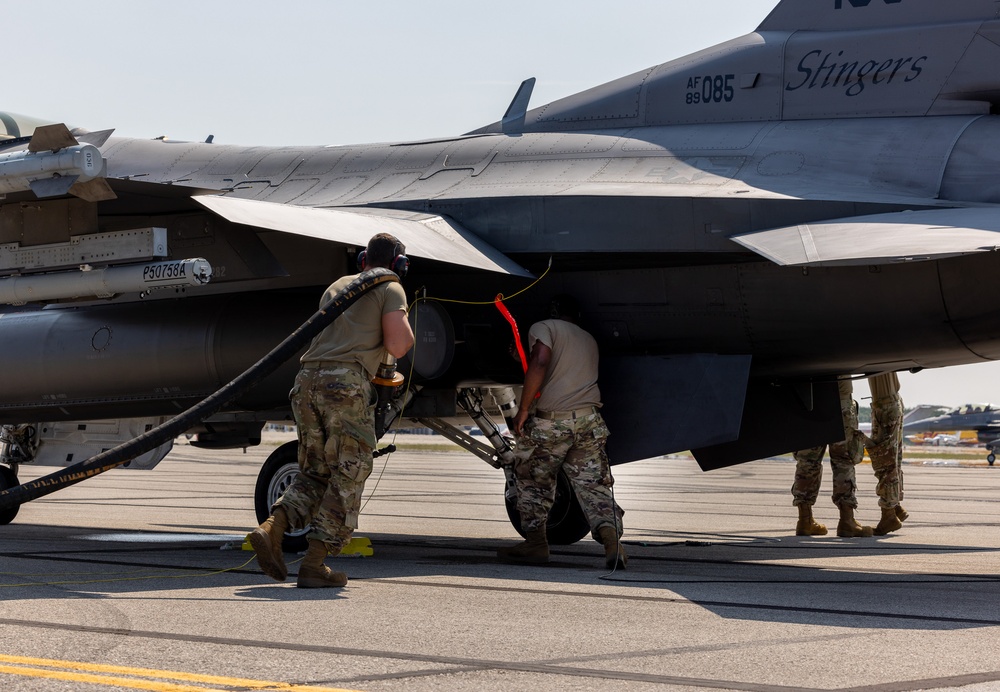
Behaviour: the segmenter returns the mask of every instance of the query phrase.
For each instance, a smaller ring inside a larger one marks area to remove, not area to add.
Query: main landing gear
[[[267,458],[258,475],[254,493],[255,512],[258,523],[262,523],[269,517],[272,505],[291,485],[299,471],[297,459],[297,441],[290,441],[276,448]],[[308,542],[306,536],[309,526],[299,531],[286,533],[283,542],[284,552],[296,553],[306,550]]]
[[[484,393],[492,393],[495,399],[505,400],[514,396],[510,393],[481,389],[464,389],[459,392],[458,401],[492,444],[488,445],[469,435],[466,431],[438,418],[421,418],[416,421],[437,432],[504,473],[506,478],[505,507],[511,526],[524,537],[516,504],[516,494],[513,473],[513,457],[509,441],[483,410]],[[262,466],[257,479],[254,496],[255,513],[259,524],[266,520],[274,503],[292,483],[298,471],[296,441],[290,441],[275,449]],[[557,479],[556,497],[546,526],[549,544],[566,545],[574,543],[590,533],[589,524],[566,476],[561,471]],[[302,531],[285,534],[283,545],[286,552],[301,552],[307,545],[308,527]]]

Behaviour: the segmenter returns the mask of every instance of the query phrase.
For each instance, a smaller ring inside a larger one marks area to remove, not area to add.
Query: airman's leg
[[[793,505],[797,507],[799,512],[799,517],[796,527],[796,535],[801,536],[827,535],[827,528],[813,519],[812,508],[816,501],[822,480],[822,459],[826,446],[816,447],[798,451],[793,454],[796,461],[796,469],[794,482],[791,491],[793,495]]]

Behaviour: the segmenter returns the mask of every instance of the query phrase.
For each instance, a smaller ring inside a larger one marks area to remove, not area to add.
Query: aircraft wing
[[[379,232],[391,233],[404,243],[407,255],[496,272],[528,277],[533,275],[453,220],[436,215],[380,209],[337,209],[304,207],[215,195],[193,196],[193,200],[230,222],[364,247],[372,236]]]
[[[823,221],[737,235],[731,239],[780,265],[798,265],[813,266],[881,264],[935,259],[1000,249],[1000,208],[990,207],[906,211]]]

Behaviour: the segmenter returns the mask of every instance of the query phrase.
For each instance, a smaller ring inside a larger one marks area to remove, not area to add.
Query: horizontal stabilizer
[[[813,266],[882,264],[938,259],[959,255],[993,251],[1000,248],[1000,208],[954,208],[901,212],[839,219],[755,232],[731,237],[734,241],[780,265],[800,265]]]
[[[387,232],[397,237],[406,247],[407,255],[489,271],[528,277],[532,274],[452,220],[442,216],[377,209],[326,209],[303,207],[214,195],[194,197],[195,201],[222,217],[234,223],[311,237],[354,246],[364,247],[372,236],[380,232]]]

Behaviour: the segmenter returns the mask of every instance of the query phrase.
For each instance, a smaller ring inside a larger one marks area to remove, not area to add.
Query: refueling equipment
[[[396,359],[386,351],[373,379],[373,381],[377,395],[377,401],[375,409],[375,425],[376,439],[380,439],[401,411],[403,406],[396,407],[396,391],[405,381],[404,376],[396,370]]]

